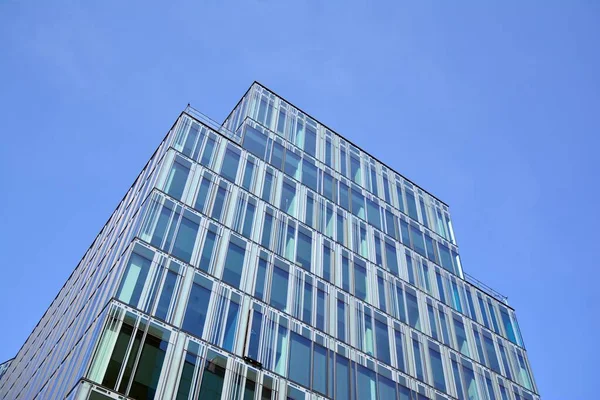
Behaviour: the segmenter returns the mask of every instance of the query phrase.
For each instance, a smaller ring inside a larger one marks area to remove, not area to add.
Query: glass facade
[[[0,380],[0,398],[116,399],[120,394],[137,399],[413,399],[539,399],[513,309],[497,294],[464,274],[447,205],[259,84],[255,82],[222,125],[189,107],[181,114],[145,168]]]

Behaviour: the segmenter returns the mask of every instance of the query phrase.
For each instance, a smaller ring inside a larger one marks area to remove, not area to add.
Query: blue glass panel
[[[406,292],[406,300],[408,312],[408,318],[410,326],[416,329],[420,329],[420,324],[419,311],[418,304],[416,296],[409,292]]]
[[[175,198],[180,200],[184,190],[188,175],[190,170],[189,167],[183,165],[175,161],[172,166],[171,170],[169,173],[165,187],[165,192]]]
[[[310,340],[294,332],[291,332],[290,339],[290,356],[288,378],[304,386],[309,387],[310,385],[310,370],[309,366],[311,365],[311,344]]]
[[[229,351],[233,351],[233,347],[238,318],[239,310],[239,304],[231,300],[226,321],[224,337],[223,342],[223,348]]]
[[[270,241],[273,218],[270,214],[266,213],[264,217],[264,221],[261,241],[261,245],[269,250],[270,246]]]
[[[288,279],[288,272],[278,267],[279,266],[274,266],[273,271],[272,283],[271,288],[270,305],[282,311],[286,311],[287,307]]]
[[[118,292],[118,296],[119,300],[132,305],[136,307],[144,286],[151,263],[151,261],[136,253],[132,253],[129,259],[128,265],[120,284]]]
[[[151,244],[157,247],[160,247],[163,241],[169,220],[173,212],[169,207],[163,206],[160,213],[156,227],[154,231],[153,236],[151,240]]]
[[[349,363],[348,359],[338,354],[336,355],[335,382],[335,399],[350,399],[350,386],[349,371],[350,373]]]
[[[410,225],[410,230],[411,240],[413,245],[413,249],[418,253],[423,256],[426,257],[425,245],[424,244],[423,235],[419,229],[414,226]]]
[[[357,399],[372,400],[377,400],[377,393],[376,376],[375,372],[357,363]]]
[[[434,385],[435,388],[444,392],[446,391],[445,379],[441,355],[439,351],[430,346],[429,349],[431,370],[433,375]]]
[[[244,173],[242,184],[243,188],[249,191],[251,190],[251,186],[254,170],[254,163],[249,160],[247,160],[245,168]]]
[[[377,351],[377,358],[387,364],[391,365],[391,358],[387,325],[385,323],[375,319],[375,331]]]
[[[171,300],[177,280],[177,274],[173,271],[168,271],[162,288],[161,293],[155,314],[155,316],[163,320],[166,319]]]
[[[312,389],[324,395],[327,395],[327,349],[324,347],[314,343],[313,352]]]
[[[250,238],[251,237],[252,229],[254,225],[255,205],[249,202],[247,205],[246,212],[244,219],[243,227],[242,231],[242,235],[248,238]]]
[[[284,172],[291,177],[296,178],[294,179],[300,180],[300,171],[301,161],[300,157],[291,151],[286,152]]]
[[[394,330],[395,346],[396,353],[397,367],[400,370],[406,372],[405,364],[404,347],[403,335],[399,330]]]
[[[259,299],[263,300],[264,292],[265,281],[267,269],[267,261],[261,258],[259,258],[257,273],[257,277],[255,283],[255,289],[254,296]]]
[[[211,231],[207,231],[207,232],[198,268],[208,273],[211,269],[211,263],[213,251],[216,239],[216,234]]]
[[[408,210],[408,215],[413,219],[418,222],[418,214],[417,210],[416,203],[413,191],[410,189],[406,188],[405,191],[406,198]]]
[[[248,357],[254,360],[258,360],[258,353],[260,341],[261,332],[262,314],[257,311],[253,311],[253,317],[251,326],[250,337],[248,348]]]
[[[443,244],[438,242],[438,246],[441,264],[443,268],[451,272],[453,272],[453,266],[451,257],[449,249],[444,245]]]
[[[223,163],[221,167],[221,176],[230,181],[235,182],[240,158],[240,154],[231,147],[228,147],[225,152]]]
[[[360,191],[353,189],[351,190],[352,204],[352,213],[360,218],[365,219],[365,201],[364,197]]]
[[[316,138],[317,140],[316,132],[312,126],[308,125],[306,127],[304,143],[304,151],[313,157],[317,156],[316,155]]]
[[[303,229],[299,229],[298,234],[296,260],[299,265],[306,270],[310,272],[311,268],[312,244],[312,240],[310,236],[307,236],[307,233],[310,234],[310,231]]]
[[[181,221],[177,235],[172,250],[172,255],[186,262],[190,262],[199,226],[197,223],[189,219],[184,216]]]
[[[461,379],[458,363],[456,361],[452,360],[451,362],[455,385],[458,395],[459,396],[457,396],[459,400],[464,400],[464,396],[463,391]]]
[[[210,180],[204,177],[200,184],[199,189],[194,207],[197,211],[204,212],[204,207],[206,203],[207,196],[209,192],[211,184]]]
[[[317,292],[317,303],[316,324],[316,328],[325,331],[325,302],[326,304],[325,298],[326,294],[323,290],[319,289]]]
[[[303,302],[302,313],[302,319],[306,324],[311,324],[312,320],[312,313],[313,309],[312,300],[313,287],[307,279],[304,284]]]
[[[386,241],[385,246],[386,262],[388,270],[390,270],[394,275],[399,276],[398,263],[397,257],[396,250],[395,246],[393,244]]]
[[[412,339],[413,346],[413,350],[415,365],[416,373],[417,377],[419,380],[424,381],[424,375],[423,364],[420,347],[420,343],[415,339]]]
[[[264,158],[266,148],[267,140],[267,136],[247,125],[246,127],[246,131],[242,145],[246,150],[260,158]]]
[[[458,348],[461,353],[469,357],[469,350],[467,342],[467,339],[464,327],[463,322],[457,317],[453,318],[455,331],[455,336]]]
[[[227,192],[225,188],[221,186],[219,186],[215,199],[211,217],[217,220],[220,220],[222,212],[226,197],[226,192]]]
[[[491,337],[484,335],[483,338],[483,342],[487,356],[489,361],[490,367],[492,369],[500,374],[500,365],[498,362],[498,357],[496,354],[496,349],[494,346],[494,342]]]
[[[241,277],[244,260],[245,253],[245,249],[232,241],[230,242],[226,257],[222,280],[226,283],[237,288],[240,284]]]
[[[507,310],[505,308],[501,307],[500,308],[501,318],[506,332],[507,338],[512,342],[516,344],[519,344],[516,339],[514,328]]]
[[[354,293],[359,299],[367,300],[367,272],[365,267],[362,262],[355,258],[354,269],[354,281],[355,285],[354,289]]]
[[[341,300],[337,299],[337,338],[342,341],[345,341],[345,303]]]
[[[202,333],[206,319],[211,293],[210,286],[210,282],[203,278],[203,281],[194,282],[190,294],[182,327],[182,329],[198,337],[202,337]]]
[[[367,199],[367,212],[368,222],[375,227],[379,229],[381,229],[381,221],[378,204],[373,201],[369,199]]]
[[[211,162],[214,149],[216,143],[215,139],[211,136],[207,138],[206,144],[200,161],[202,165],[209,167],[211,167]]]
[[[283,166],[284,149],[282,145],[278,141],[274,141],[276,142],[273,142],[273,147],[271,157],[271,164],[279,170],[282,170]]]
[[[317,181],[317,167],[311,162],[307,159],[304,159],[302,169],[302,182],[307,186],[313,190],[318,192]]]

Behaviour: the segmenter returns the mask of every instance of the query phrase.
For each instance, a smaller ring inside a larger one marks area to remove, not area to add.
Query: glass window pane
[[[216,354],[211,351],[209,351],[204,370],[202,376],[202,380],[198,399],[220,399],[222,394],[224,381],[226,370],[225,371],[226,362],[225,358]]]
[[[206,279],[196,275],[190,294],[182,327],[182,329],[200,338],[202,337],[202,333],[207,314],[211,293],[211,282]]]
[[[362,180],[361,171],[361,166],[359,158],[352,155],[351,155],[350,159],[351,173],[352,178],[354,182],[360,185]]]
[[[175,287],[177,280],[178,275],[173,271],[169,270],[166,275],[164,284],[163,285],[155,314],[155,316],[163,320],[165,320],[167,316],[172,297]]]
[[[272,281],[271,292],[270,305],[280,310],[285,311],[287,310],[288,277],[288,272],[285,270],[275,265],[273,269],[273,276]]]
[[[365,219],[365,201],[364,197],[360,191],[353,189],[351,190],[352,200],[352,213],[360,218]]]
[[[313,163],[306,159],[304,159],[302,169],[302,182],[307,186],[313,190],[318,192],[317,183],[317,167]]]
[[[407,291],[406,294],[406,299],[409,323],[411,327],[415,328],[420,330],[420,324],[419,311],[417,299],[415,295]]]
[[[118,292],[118,299],[133,306],[137,306],[142,290],[144,286],[151,263],[151,261],[136,253],[132,253],[129,260],[127,268],[123,276]]]
[[[310,382],[310,370],[309,366],[311,365],[311,344],[310,340],[294,332],[291,332],[290,341],[289,379],[309,388]]]
[[[375,372],[357,363],[358,368],[357,381],[357,399],[373,400],[377,400],[377,393],[376,376]]]
[[[383,400],[388,399],[397,399],[395,384],[392,380],[385,377],[379,374],[378,379],[378,389],[379,399]]]
[[[221,167],[221,176],[230,181],[235,183],[240,156],[239,152],[232,147],[228,146],[225,152],[223,163]]]
[[[301,160],[300,157],[293,152],[288,150],[285,157],[285,173],[289,176],[297,180],[300,180],[300,165]]]
[[[322,394],[327,395],[327,349],[324,347],[314,343],[313,354],[312,389]]]
[[[417,378],[422,381],[424,381],[424,371],[423,369],[424,367],[421,354],[421,346],[419,342],[415,339],[412,339],[413,347],[413,351]]]
[[[397,255],[395,246],[393,244],[386,241],[385,244],[385,252],[387,268],[394,274],[397,276],[399,275]]]
[[[306,125],[306,128],[304,144],[304,151],[306,152],[313,157],[317,156],[316,155],[316,140],[317,138],[315,129],[309,125]]]
[[[247,125],[245,134],[242,146],[251,153],[262,159],[264,157],[266,148],[267,140],[267,136]]]
[[[270,241],[273,218],[269,213],[266,213],[264,217],[263,232],[262,231],[261,245],[269,250],[270,246]]]
[[[245,248],[240,246],[244,243],[237,244],[232,240],[229,245],[226,258],[225,263],[223,274],[223,281],[237,288],[239,287],[241,278],[243,265],[244,261],[245,252]]]
[[[204,207],[206,203],[207,196],[209,192],[211,184],[210,180],[206,177],[203,177],[201,182],[199,188],[194,208],[200,212],[204,212]]]
[[[264,288],[267,270],[267,261],[262,258],[260,258],[258,263],[257,276],[255,283],[255,289],[254,296],[263,301],[264,292]]]
[[[446,391],[445,379],[441,355],[439,351],[430,346],[429,349],[431,368],[433,376],[434,384],[435,388],[444,392]]]
[[[405,195],[407,203],[408,211],[408,215],[413,219],[418,222],[418,215],[416,203],[413,191],[411,189],[405,188]]]
[[[367,199],[367,208],[368,222],[375,227],[379,229],[381,229],[381,220],[380,215],[379,208],[378,204],[373,201],[369,199]]]
[[[413,248],[416,252],[425,257],[426,257],[425,245],[424,244],[423,235],[419,229],[411,225],[410,227],[410,231],[411,239],[413,244]]]
[[[233,348],[235,334],[237,326],[239,310],[239,304],[232,299],[229,304],[229,309],[227,315],[223,343],[222,347],[227,350],[231,352]]]
[[[273,147],[271,157],[271,164],[279,170],[282,170],[283,165],[284,149],[283,145],[278,141],[274,141],[276,142],[273,142]]]
[[[168,341],[162,338],[162,329],[151,325],[150,330],[146,336],[138,363],[136,372],[132,382],[128,396],[132,398],[141,399],[153,399],[155,396],[168,343]]]
[[[492,338],[484,334],[484,345],[489,362],[491,369],[501,374],[499,363]]]
[[[197,222],[192,221],[184,216],[181,221],[172,251],[172,255],[186,262],[190,262],[199,226]]]
[[[243,188],[249,191],[251,191],[251,186],[254,173],[254,165],[253,161],[247,160],[245,168],[244,173],[242,184]]]
[[[403,334],[399,331],[395,329],[394,331],[395,343],[396,354],[397,368],[402,371],[406,373],[405,362],[405,358]]]
[[[354,267],[354,281],[355,285],[354,289],[354,293],[359,299],[367,300],[367,272],[365,266],[363,262],[355,258]]]
[[[211,217],[217,220],[220,220],[222,212],[226,197],[227,190],[223,186],[219,186],[215,199]]]
[[[296,190],[295,186],[285,180],[283,183],[280,204],[280,209],[292,216],[296,215],[295,214],[295,202]]]
[[[216,240],[216,234],[211,231],[207,231],[207,232],[198,268],[206,272],[211,271],[211,262]]]
[[[306,234],[311,232],[304,229],[298,229],[298,240],[296,256],[296,260],[300,265],[303,268],[308,271],[312,270],[311,269],[312,245],[312,241],[311,237]]]
[[[458,348],[461,353],[469,357],[469,350],[467,342],[467,339],[464,327],[463,322],[455,317],[454,319],[453,317],[455,332],[455,336]]]
[[[348,359],[338,354],[336,356],[336,363],[335,374],[336,378],[335,383],[335,399],[350,399],[350,386],[349,371],[350,373],[349,363]]]
[[[175,198],[180,200],[184,190],[188,175],[190,171],[190,168],[179,163],[180,162],[175,161],[172,166],[171,170],[169,173],[165,186],[165,192]]]
[[[386,323],[379,321],[376,317],[375,322],[375,330],[377,350],[377,358],[387,364],[391,365],[391,359],[389,341],[388,331]]]

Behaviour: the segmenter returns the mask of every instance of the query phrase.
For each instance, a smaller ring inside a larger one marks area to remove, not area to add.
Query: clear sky
[[[258,80],[381,159],[449,204],[465,270],[505,295],[517,311],[534,373],[543,399],[595,399],[592,382],[597,381],[599,319],[597,242],[600,129],[600,3],[596,1],[414,2],[405,5],[398,1],[180,1],[164,2],[103,0],[98,2],[0,0],[0,327],[0,360],[14,356],[185,104],[189,103],[220,122],[254,80]]]

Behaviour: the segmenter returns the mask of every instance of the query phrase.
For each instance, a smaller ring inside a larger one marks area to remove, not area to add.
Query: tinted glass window
[[[245,253],[245,249],[239,245],[231,241],[227,253],[223,274],[223,281],[237,288],[240,284],[241,277],[244,260]]]

